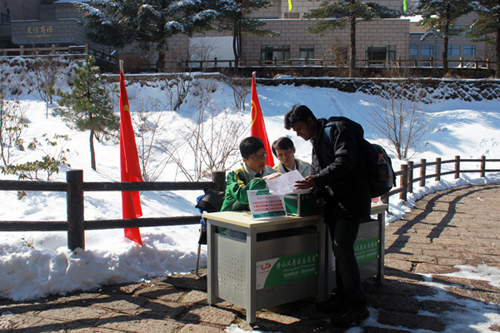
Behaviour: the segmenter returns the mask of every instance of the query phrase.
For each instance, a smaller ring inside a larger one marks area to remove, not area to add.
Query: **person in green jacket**
[[[294,155],[296,151],[293,141],[287,137],[281,137],[272,143],[272,148],[273,154],[278,158],[279,164],[273,168],[278,172],[282,174],[297,169],[304,178],[310,175],[311,171],[311,165],[306,162],[296,158]]]
[[[225,196],[221,211],[238,211],[249,210],[248,190],[253,190],[266,189],[267,185],[264,179],[274,178],[280,174],[276,174],[274,169],[266,165],[266,161],[267,153],[265,152],[264,145],[261,139],[254,137],[246,137],[240,144],[240,151],[243,161],[239,168],[228,173],[227,178],[227,182]]]
[[[254,190],[267,189],[267,184],[264,179],[273,178],[280,175],[272,168],[266,165],[266,160],[267,154],[265,151],[263,141],[255,137],[246,137],[240,144],[240,151],[243,161],[240,168],[228,173],[226,181],[226,187],[225,198],[220,211],[237,211],[250,210],[249,206],[248,191]],[[246,237],[245,233],[238,231],[221,227],[218,227],[218,232],[224,235],[244,240]]]

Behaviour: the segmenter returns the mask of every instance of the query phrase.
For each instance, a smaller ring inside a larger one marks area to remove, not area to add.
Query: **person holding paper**
[[[246,137],[240,144],[240,151],[243,161],[240,168],[228,173],[226,180],[226,187],[225,198],[220,211],[241,211],[245,210],[250,211],[249,204],[248,191],[266,189],[267,187],[266,179],[273,178],[280,175],[272,168],[266,165],[266,160],[267,154],[262,140],[255,137]],[[221,227],[218,227],[218,232],[225,235],[241,239],[245,239],[245,234],[241,232]]]
[[[243,161],[240,168],[228,173],[226,181],[227,181],[225,199],[222,206],[221,211],[238,211],[249,210],[249,204],[247,191],[254,190],[266,189],[267,185],[264,179],[273,178],[280,175],[276,173],[274,169],[266,165],[266,159],[267,153],[264,149],[264,145],[261,139],[254,137],[246,137],[240,144],[240,151]]]
[[[296,158],[294,155],[296,151],[293,142],[290,138],[286,137],[281,137],[272,143],[272,148],[273,154],[278,158],[279,162],[277,166],[274,169],[278,172],[283,174],[290,171],[294,170],[298,170],[300,174],[304,177],[310,176],[311,164]]]
[[[366,307],[366,299],[361,282],[359,269],[355,255],[354,245],[361,222],[370,220],[371,196],[367,169],[358,143],[363,136],[363,130],[361,126],[346,126],[349,121],[346,117],[332,123],[325,119],[317,119],[309,108],[304,105],[294,105],[285,116],[284,123],[286,129],[293,129],[297,135],[310,142],[313,146],[311,175],[300,181],[296,182],[296,188],[302,189],[313,188],[313,193],[320,194],[326,202],[324,210],[324,220],[327,224],[330,232],[336,265],[336,276],[337,288],[335,294],[326,301],[316,304],[319,310],[333,312],[332,321],[340,326],[347,326],[354,322],[358,322],[367,318],[369,313]]]

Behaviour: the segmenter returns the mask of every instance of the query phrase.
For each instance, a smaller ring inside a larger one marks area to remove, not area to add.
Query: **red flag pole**
[[[256,72],[252,72],[251,97],[251,129],[250,136],[260,138],[264,143],[264,147],[267,154],[266,163],[268,166],[273,167],[274,165],[274,160],[271,148],[269,142],[261,109],[256,90],[255,80],[255,76]]]
[[[135,137],[132,124],[128,99],[123,72],[123,61],[120,59],[120,150],[121,182],[143,182],[141,173]],[[122,215],[123,219],[135,219],[142,216],[142,210],[139,193],[138,191],[122,191]],[[141,245],[142,241],[139,228],[124,228],[125,237]]]

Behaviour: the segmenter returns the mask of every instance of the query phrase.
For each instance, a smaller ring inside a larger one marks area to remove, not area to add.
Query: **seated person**
[[[252,190],[266,189],[267,185],[264,179],[273,178],[280,174],[276,174],[274,169],[266,165],[266,158],[267,154],[264,149],[264,145],[262,140],[255,137],[246,137],[240,144],[240,151],[243,161],[240,168],[230,172],[227,176],[227,182],[225,196],[221,211],[238,211],[249,210],[249,203],[247,191]]]
[[[267,154],[265,151],[263,141],[255,137],[246,137],[240,144],[240,151],[243,161],[241,167],[227,174],[225,198],[220,211],[237,211],[250,210],[248,195],[247,191],[252,190],[267,189],[267,184],[264,179],[269,179],[281,175],[276,173],[274,169],[266,165],[266,160]],[[221,227],[218,227],[218,232],[224,235],[240,239],[246,239],[246,234],[242,232]]]
[[[274,168],[277,172],[282,174],[293,170],[297,169],[304,178],[310,175],[311,171],[311,165],[308,163],[294,157],[295,149],[293,142],[290,138],[286,137],[281,137],[272,143],[272,148],[273,154],[279,159],[279,164]]]

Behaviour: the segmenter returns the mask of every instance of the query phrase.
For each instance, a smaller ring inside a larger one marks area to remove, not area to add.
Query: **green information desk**
[[[207,219],[208,269],[207,279],[208,287],[208,304],[215,304],[218,297],[246,309],[248,322],[255,322],[257,310],[267,308],[310,297],[314,297],[317,301],[325,299],[335,285],[335,278],[330,241],[322,215],[276,217],[260,219],[254,219],[248,214],[241,212],[220,212],[218,213],[204,213],[203,217]],[[376,275],[379,279],[383,279],[383,237],[386,205],[374,205],[371,212],[378,215],[377,221],[362,223],[356,244],[356,251],[362,277],[372,276]],[[226,236],[217,232],[217,227],[228,228],[242,233],[243,238]]]

